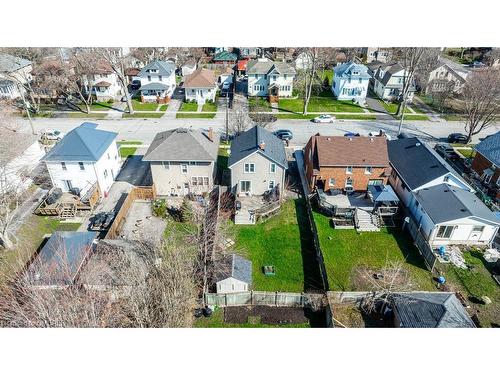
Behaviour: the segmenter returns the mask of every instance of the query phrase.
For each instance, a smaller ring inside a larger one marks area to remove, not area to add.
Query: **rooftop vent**
[[[259,145],[259,149],[264,150],[265,150],[265,146],[266,146],[265,142],[261,141],[260,140],[258,147]]]
[[[421,146],[421,144],[422,143],[418,142],[414,145],[417,147]]]

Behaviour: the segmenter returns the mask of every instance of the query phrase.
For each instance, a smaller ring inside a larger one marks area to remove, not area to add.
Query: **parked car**
[[[359,137],[360,135],[360,133],[348,132],[343,135],[346,137]]]
[[[467,136],[461,133],[450,133],[448,137],[448,143],[456,143],[467,144]]]
[[[293,138],[293,134],[292,131],[285,129],[280,129],[274,132],[274,134],[280,139],[284,141],[290,140]]]
[[[459,155],[455,152],[454,148],[450,146],[447,144],[437,144],[435,147],[436,152],[446,159],[455,160],[460,159]]]
[[[315,123],[332,123],[335,121],[335,117],[330,115],[322,115],[315,117],[312,121]]]
[[[380,129],[378,132],[374,131],[368,133],[368,136],[371,137],[381,136],[385,136],[389,141],[392,140],[392,137],[387,134],[384,130]]]
[[[64,133],[61,132],[57,130],[47,130],[43,132],[41,136],[42,140],[55,141],[59,141],[64,137]]]
[[[226,81],[224,82],[223,82],[222,86],[222,90],[229,90],[231,85],[231,83]]]
[[[105,230],[109,228],[115,217],[115,215],[114,211],[109,211],[111,212],[100,212],[90,219],[90,222],[89,229],[95,231]]]
[[[139,80],[133,80],[131,84],[131,89],[134,90],[138,90],[141,86],[141,81]]]

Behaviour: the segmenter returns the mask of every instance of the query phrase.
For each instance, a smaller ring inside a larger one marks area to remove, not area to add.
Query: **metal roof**
[[[152,90],[167,90],[169,89],[169,85],[161,83],[162,82],[153,82],[149,83],[140,87],[139,91]]]
[[[454,220],[464,218],[473,218],[480,219],[491,222],[494,224],[500,224],[500,221],[488,207],[474,194],[466,190],[451,186],[443,183],[435,186],[418,190],[415,195],[424,210],[429,216],[435,224],[444,223]]]
[[[494,134],[487,137],[482,141],[475,147],[476,152],[478,152],[496,166],[500,166],[500,131]]]
[[[475,328],[475,325],[457,298],[454,293],[440,292],[408,292],[394,294],[389,298],[391,305],[400,321],[402,327],[409,328]]]
[[[94,249],[94,241],[97,237],[97,232],[90,232],[86,231],[78,232],[71,232],[59,231],[53,233],[36,257],[32,263],[28,266],[27,273],[28,280],[34,285],[45,286],[64,286],[72,284],[77,276],[80,269],[85,260]]]
[[[368,190],[374,202],[400,202],[398,197],[390,185],[369,185]]]
[[[72,130],[47,153],[42,160],[50,162],[53,161],[89,161],[94,162],[98,161],[117,136],[117,133],[95,129],[98,125],[94,123],[86,122]]]
[[[268,158],[286,169],[288,165],[283,141],[278,138],[272,133],[259,126],[254,126],[245,132],[238,135],[231,143],[231,152],[229,157],[228,166],[230,167],[246,157],[256,152]],[[263,150],[259,146],[260,143],[266,144]]]
[[[219,141],[218,137],[214,136],[213,142],[200,130],[181,128],[177,129],[161,132],[156,135],[154,139],[143,158],[144,161],[215,161],[217,157]]]
[[[226,51],[222,51],[218,53],[213,57],[213,61],[236,61],[237,59],[237,55],[233,53]]]

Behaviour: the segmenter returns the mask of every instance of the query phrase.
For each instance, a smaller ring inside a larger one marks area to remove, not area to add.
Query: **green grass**
[[[308,107],[308,112],[343,112],[362,113],[363,109],[359,106],[354,104],[350,101],[340,101],[335,99],[329,90],[324,92],[317,96],[311,97]],[[278,105],[280,110],[285,111],[298,112],[302,112],[304,107],[303,98],[291,99],[281,98]]]
[[[164,112],[167,110],[168,106],[168,104],[162,104],[159,109],[159,111]]]
[[[196,112],[198,107],[198,105],[196,102],[190,103],[192,102],[183,102],[180,107],[178,111],[179,112]]]
[[[134,113],[132,114],[128,113],[124,113],[122,117],[123,118],[160,118],[165,114],[161,112],[157,112],[159,113]]]
[[[137,149],[136,147],[120,147],[120,157],[124,159],[132,155],[134,155]]]
[[[454,150],[459,153],[465,157],[466,158],[473,158],[475,155],[475,150],[474,150],[471,148],[458,148]]]
[[[260,109],[266,108],[271,109],[271,105],[270,104],[266,99],[258,97],[249,97],[248,99],[249,111],[256,111]],[[259,108],[259,107],[263,107],[264,108]]]
[[[441,118],[445,119],[447,121],[465,121],[465,116],[461,115],[451,114],[447,114],[445,115],[441,115]]]
[[[332,69],[326,69],[322,74],[318,74],[322,82],[324,82],[325,78],[328,78],[329,86],[333,85],[332,84],[333,76],[334,74]]]
[[[107,113],[88,113],[90,114],[85,113],[74,112],[70,113],[67,113],[64,115],[70,118],[81,118],[98,119],[105,118],[107,115]]]
[[[123,145],[138,145],[142,144],[142,141],[134,140],[121,140],[116,142],[118,143],[116,144]]]
[[[304,291],[304,267],[301,248],[301,233],[298,224],[296,210],[302,210],[301,215],[305,215],[304,200],[288,200],[282,205],[280,213],[264,222],[253,225],[233,225],[235,231],[236,247],[242,250],[242,255],[247,257],[252,261],[253,271],[253,282],[252,289],[262,291],[277,291],[300,292]],[[265,276],[261,268],[266,265],[271,265],[275,267],[276,275],[272,276]]]
[[[426,121],[430,119],[425,115],[421,114],[406,114],[406,111],[405,113],[404,120],[413,121]]]
[[[378,99],[383,106],[386,110],[387,112],[391,114],[395,114],[397,111],[398,107],[398,103],[392,103],[388,102]],[[410,114],[412,113],[408,107],[406,107],[405,110],[405,114]]]
[[[155,102],[151,103],[143,103],[139,100],[135,99],[132,99],[132,105],[134,110],[143,111],[155,111],[158,106],[159,105]]]
[[[357,290],[354,280],[356,270],[360,267],[368,268],[372,270],[378,270],[384,267],[387,261],[404,261],[404,267],[410,274],[416,290],[435,290],[430,273],[426,268],[423,260],[407,234],[396,228],[388,229],[383,229],[379,232],[368,232],[358,233],[354,230],[333,229],[330,225],[329,218],[314,211],[314,217],[318,230],[318,234],[327,272],[330,290]]]
[[[176,118],[205,118],[210,119],[214,118],[216,114],[214,113],[177,113],[176,116]]]
[[[215,103],[211,103],[207,102],[203,105],[202,110],[204,112],[217,112],[217,104]]]
[[[367,120],[376,120],[378,116],[367,114],[368,115],[358,114],[339,114],[331,113],[338,119]],[[287,113],[288,114],[283,113],[275,114],[278,119],[312,119],[319,116],[315,114],[311,115],[306,115]]]
[[[211,317],[203,317],[195,320],[194,327],[199,328],[309,328],[311,324],[307,323],[295,324],[272,325],[260,323],[260,318],[258,317],[254,320],[242,324],[226,323],[224,322],[224,318],[223,309],[219,308],[220,309],[215,310]]]

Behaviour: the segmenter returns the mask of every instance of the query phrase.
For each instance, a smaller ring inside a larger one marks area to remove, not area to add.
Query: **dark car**
[[[446,159],[455,160],[460,159],[459,155],[455,152],[454,148],[450,146],[447,144],[437,144],[435,147],[436,152]]]
[[[90,223],[89,228],[91,230],[97,231],[101,230],[102,224],[105,222],[106,218],[106,213],[100,212],[90,219]]]
[[[285,129],[280,129],[274,132],[274,134],[275,136],[284,141],[290,140],[293,139],[293,135],[292,131]]]
[[[360,135],[360,133],[348,132],[343,135],[346,137],[359,137]]]
[[[102,223],[101,228],[104,229],[108,229],[111,224],[113,221],[115,217],[115,213],[113,212],[108,212],[105,217],[104,221]]]
[[[138,90],[141,86],[141,81],[139,80],[133,80],[131,84],[131,89],[134,90]]]
[[[448,142],[451,143],[456,143],[467,144],[467,142],[468,140],[466,135],[459,133],[450,133],[448,137]]]

